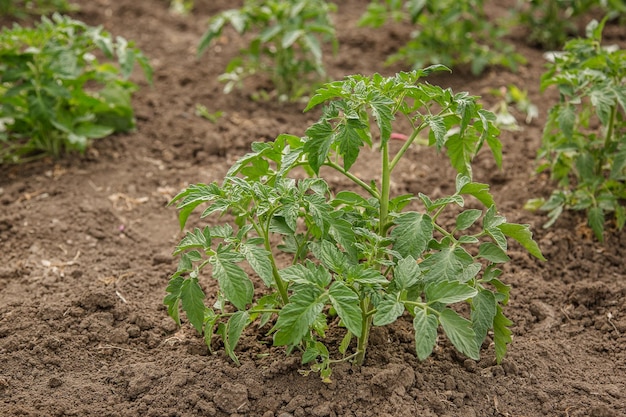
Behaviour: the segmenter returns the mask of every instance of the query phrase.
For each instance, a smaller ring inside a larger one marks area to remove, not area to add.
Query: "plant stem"
[[[612,139],[613,135],[615,122],[617,111],[617,103],[614,103],[611,109],[608,126],[606,132],[605,136],[604,147],[605,155],[609,154],[612,143]],[[601,175],[603,166],[606,161],[602,158],[598,158],[598,162],[599,166],[597,168],[597,175]]]
[[[390,164],[390,170],[393,170],[399,161],[411,145],[415,142],[418,135],[423,130],[425,125],[421,123],[421,125],[417,127],[403,145],[402,147],[394,157]],[[422,141],[418,141],[423,145],[428,145],[428,142]]]
[[[373,319],[373,315],[368,314],[371,307],[369,297],[366,297],[361,300],[360,305],[362,317],[362,326],[361,337],[357,339],[357,347],[355,357],[355,363],[360,366],[364,363],[369,337],[369,336]]]
[[[389,207],[390,191],[390,179],[391,169],[389,159],[389,146],[387,142],[382,145],[382,164],[381,187],[381,191],[379,199],[380,208],[379,225],[379,235],[384,237],[386,227]]]
[[[272,275],[277,288],[282,300],[283,304],[287,304],[289,301],[286,284],[279,275],[277,266],[273,255],[269,237],[269,226],[264,230],[257,222],[255,222],[251,215],[248,215],[248,218],[253,227],[256,231],[258,235],[263,237],[265,250],[268,252],[272,268]],[[269,219],[273,216],[268,216]]]
[[[329,159],[322,165],[328,166],[336,170],[344,175],[362,188],[375,198],[378,199],[380,198],[379,194],[377,190],[371,187],[360,179],[348,171],[345,170],[339,165]]]

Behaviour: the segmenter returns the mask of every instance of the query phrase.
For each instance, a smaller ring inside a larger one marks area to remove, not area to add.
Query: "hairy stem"
[[[379,200],[379,194],[377,189],[373,188],[357,177],[348,171],[344,170],[340,165],[328,159],[323,165],[328,166],[343,174],[344,175],[362,188],[375,198]]]
[[[613,143],[613,137],[615,121],[617,113],[617,103],[614,103],[611,109],[609,120],[609,124],[608,124],[605,136],[604,147],[605,154],[608,154]],[[602,159],[604,158],[599,158],[598,162],[597,173],[600,176],[602,172],[602,167],[606,161]]]
[[[398,152],[394,157],[390,164],[390,170],[392,171],[411,145],[415,142],[420,132],[424,129],[425,125],[422,124],[416,128]],[[419,140],[421,141],[417,141],[422,145],[428,146],[428,142]]]
[[[360,305],[362,317],[362,322],[361,337],[357,339],[357,347],[355,357],[355,363],[360,366],[364,362],[371,328],[373,319],[373,315],[368,314],[369,310],[371,309],[369,296],[361,300]]]
[[[287,285],[280,276],[278,270],[275,260],[273,255],[269,237],[269,224],[267,228],[263,228],[251,217],[253,216],[248,215],[248,219],[259,236],[262,236],[264,241],[264,247],[268,254],[271,263],[272,271],[272,275],[278,291],[281,297],[283,304],[287,304],[289,301],[287,290]],[[269,218],[273,217],[270,214]]]
[[[379,227],[379,235],[384,237],[386,227],[389,207],[390,191],[390,181],[391,169],[389,159],[389,146],[387,142],[382,145],[382,164],[381,187],[381,191],[379,199],[380,208]]]

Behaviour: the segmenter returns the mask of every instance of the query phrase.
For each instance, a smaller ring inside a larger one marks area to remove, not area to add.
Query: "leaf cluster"
[[[245,78],[256,73],[261,73],[269,77],[281,98],[296,99],[311,90],[311,86],[325,77],[325,72],[322,60],[322,43],[330,43],[337,48],[337,39],[329,14],[336,9],[334,5],[323,0],[305,0],[271,1],[247,0],[241,8],[223,11],[210,19],[208,28],[202,37],[197,51],[201,55],[222,32],[227,25],[232,26],[238,34],[253,33],[246,48],[240,51],[239,55],[228,64],[225,73],[219,78],[226,82],[225,91],[229,92]]]
[[[441,64],[449,66],[469,65],[473,74],[481,74],[487,66],[501,66],[511,69],[516,69],[517,65],[526,61],[522,56],[514,52],[514,47],[502,38],[508,31],[504,24],[490,22],[485,13],[483,0],[448,0],[436,1],[414,0],[372,0],[360,21],[361,25],[379,27],[390,19],[397,21],[408,21],[416,27],[411,39],[395,53],[388,58],[388,63],[401,61],[419,68],[428,64]]]
[[[568,41],[563,53],[556,56],[555,61],[542,77],[542,88],[557,87],[561,99],[550,111],[538,156],[540,161],[539,172],[549,170],[558,187],[547,201],[535,200],[531,204],[549,212],[550,219],[546,226],[553,224],[565,208],[587,211],[589,225],[598,240],[602,241],[606,214],[614,213],[617,228],[622,229],[626,220],[626,112],[626,51],[618,49],[606,49],[601,43],[605,20],[599,23],[594,20],[587,28],[587,38]]]
[[[66,16],[53,14],[51,18],[43,17],[36,27],[28,28],[17,25],[10,29],[3,29],[0,33],[0,161],[18,162],[39,152],[57,157],[61,152],[73,150],[84,151],[90,139],[99,138],[118,132],[128,131],[134,127],[133,110],[131,106],[131,94],[137,86],[128,79],[136,63],[141,66],[147,78],[151,80],[152,70],[146,57],[131,43],[120,37],[114,38],[100,27],[92,27]],[[96,56],[102,56],[107,60],[102,62]]]
[[[478,360],[483,339],[492,331],[497,361],[501,360],[511,339],[510,322],[502,311],[509,298],[509,288],[502,280],[499,265],[509,261],[507,237],[517,241],[537,257],[543,258],[526,225],[509,223],[498,213],[488,186],[471,180],[471,159],[485,143],[500,162],[501,148],[493,114],[483,109],[472,96],[418,81],[421,77],[445,67],[432,67],[390,77],[357,75],[323,85],[311,99],[306,109],[324,105],[320,119],[306,130],[305,136],[280,135],[272,142],[252,144],[252,151],[237,161],[221,183],[191,185],[173,199],[179,210],[180,227],[185,227],[191,213],[203,206],[200,218],[228,214],[233,222],[189,230],[174,251],[181,261],[168,286],[164,301],[171,317],[181,324],[180,309],[195,329],[204,334],[208,347],[217,332],[227,353],[237,362],[235,348],[244,328],[254,322],[272,336],[274,345],[302,351],[302,361],[328,381],[334,362],[350,360],[359,365],[364,362],[371,326],[386,326],[405,316],[413,322],[417,357],[424,359],[429,356],[438,342],[440,329],[461,353]],[[433,200],[425,194],[391,196],[390,185],[393,172],[399,168],[398,163],[411,146],[431,146],[445,153],[458,172],[453,195]],[[351,170],[364,147],[379,149],[381,160],[381,176],[360,176]],[[398,151],[391,152],[392,122],[403,116],[413,127],[412,133]],[[208,297],[214,305],[206,306],[200,278],[205,267],[218,285],[218,291]],[[334,190],[323,177],[329,169],[352,181],[354,188]],[[331,351],[325,336],[333,322],[346,330],[337,351]],[[446,215],[456,216],[451,230],[444,228]],[[483,208],[464,208],[468,198]],[[467,305],[468,315],[459,314],[458,304]],[[310,175],[302,179],[302,170]]]

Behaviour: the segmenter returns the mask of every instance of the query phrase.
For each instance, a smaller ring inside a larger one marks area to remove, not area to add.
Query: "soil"
[[[504,313],[514,321],[514,338],[504,362],[495,365],[493,346],[484,346],[481,361],[466,360],[442,338],[434,354],[422,363],[416,359],[409,318],[373,332],[365,366],[336,366],[331,384],[324,384],[316,374],[302,376],[299,355],[285,356],[284,350],[264,344],[253,328],[247,330],[237,350],[242,365],[238,367],[220,349],[210,355],[202,340],[188,325],[178,328],[161,305],[168,279],[177,265],[171,253],[180,236],[176,210],[166,203],[187,184],[220,180],[235,159],[247,152],[252,141],[274,139],[280,132],[301,135],[318,114],[302,114],[303,104],[253,101],[249,93],[265,82],[252,80],[246,89],[225,95],[216,79],[243,42],[230,30],[199,60],[194,51],[210,15],[240,3],[223,0],[197,0],[190,16],[170,14],[166,0],[80,0],[75,17],[136,42],[155,67],[154,86],[133,75],[141,87],[134,97],[138,127],[134,133],[97,140],[86,154],[13,166],[0,166],[0,416],[364,416],[626,416],[626,234],[610,227],[604,244],[594,241],[580,213],[565,213],[552,228],[542,229],[545,216],[523,210],[526,199],[550,195],[552,184],[545,176],[534,175],[535,156],[547,110],[556,98],[553,92],[539,93],[538,80],[545,67],[542,52],[526,45],[523,31],[511,37],[529,61],[515,73],[494,68],[477,78],[461,67],[450,75],[431,77],[429,82],[482,96],[487,108],[498,103],[489,90],[512,84],[528,90],[530,99],[539,107],[540,116],[518,132],[503,131],[504,167],[498,170],[487,153],[478,156],[474,170],[475,180],[490,183],[500,211],[509,221],[530,224],[548,262],[537,261],[513,243],[503,279],[512,286],[511,300]],[[336,56],[326,54],[328,73],[336,80],[348,74],[380,72],[386,76],[407,68],[383,65],[387,55],[405,42],[411,29],[398,23],[377,30],[356,28],[356,22],[368,3],[364,0],[341,1],[336,18],[341,48]],[[434,196],[452,189],[453,172],[427,151],[414,151],[393,192],[422,192]],[[225,113],[215,124],[194,115],[196,103]],[[624,27],[609,27],[609,42],[625,43]],[[366,165],[377,164],[375,152],[364,155]],[[493,9],[494,16],[507,11],[502,7]],[[210,286],[210,278],[203,277],[203,285]]]

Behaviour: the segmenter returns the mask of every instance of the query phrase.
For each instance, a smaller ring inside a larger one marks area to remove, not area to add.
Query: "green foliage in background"
[[[0,15],[22,18],[32,15],[46,15],[54,12],[63,13],[76,9],[74,5],[70,4],[67,0],[0,0]]]
[[[607,14],[608,17],[613,18],[626,13],[626,3],[622,0],[524,0],[519,2],[516,13],[518,21],[529,30],[529,41],[544,48],[553,49],[560,49],[568,39],[579,35],[579,29],[577,25],[577,20],[595,10]]]
[[[440,0],[436,1],[416,0],[372,0],[360,21],[361,25],[379,27],[391,18],[396,21],[408,21],[416,27],[410,40],[388,59],[388,63],[401,61],[418,68],[428,64],[443,64],[448,66],[469,65],[473,74],[481,74],[486,67],[495,65],[513,69],[525,61],[523,57],[515,52],[513,46],[502,38],[507,34],[507,29],[502,25],[490,22],[485,14],[483,0]]]
[[[302,362],[328,382],[333,362],[364,363],[371,326],[387,326],[402,316],[410,317],[415,333],[417,358],[426,359],[437,344],[439,327],[459,352],[478,360],[483,341],[492,331],[496,360],[501,361],[511,340],[510,322],[502,311],[509,298],[509,287],[501,281],[499,265],[509,261],[507,237],[516,240],[532,254],[543,259],[527,225],[509,223],[498,213],[488,185],[471,180],[471,160],[485,144],[500,164],[502,155],[494,114],[481,108],[474,97],[418,81],[426,74],[446,67],[437,66],[389,77],[356,75],[322,86],[311,99],[306,110],[323,105],[322,117],[306,130],[306,136],[281,135],[273,142],[253,143],[252,152],[238,160],[221,183],[191,185],[175,197],[182,228],[193,211],[202,208],[201,218],[229,215],[235,220],[191,229],[174,250],[180,261],[169,283],[164,301],[170,316],[181,324],[181,308],[190,324],[203,335],[210,350],[214,333],[220,336],[227,354],[237,363],[235,349],[243,330],[253,322],[273,337],[274,345],[302,351]],[[446,154],[458,174],[452,195],[432,200],[426,195],[393,195],[390,187],[408,149],[418,146],[431,146]],[[400,146],[391,146],[393,121],[400,116],[413,127]],[[380,166],[356,170],[363,147],[375,148],[380,154]],[[345,336],[336,351],[329,349],[325,331],[338,323]],[[328,173],[345,178],[353,187],[334,190],[324,178]],[[206,296],[201,285],[206,270],[217,282],[217,290]],[[261,288],[255,288],[248,271],[255,271]],[[468,198],[479,208],[464,208]],[[423,210],[408,210],[410,204]]]
[[[100,27],[90,27],[83,23],[55,13],[51,18],[43,17],[35,28],[26,28],[16,25],[11,29],[5,29],[0,32],[0,162],[18,162],[33,156],[46,155],[58,156],[64,151],[84,151],[91,139],[104,137],[113,133],[131,130],[135,125],[131,100],[131,93],[136,90],[136,85],[128,79],[136,63],[141,66],[147,78],[151,81],[152,70],[147,59],[138,49],[121,37],[114,38]],[[97,54],[106,58],[108,62],[102,62],[97,58]],[[109,61],[116,58],[117,65]]]
[[[593,21],[587,28],[587,38],[568,41],[562,54],[556,55],[554,63],[542,77],[542,89],[555,85],[560,94],[560,102],[551,109],[538,156],[542,162],[538,172],[549,171],[559,187],[547,201],[533,199],[527,206],[549,211],[550,220],[546,226],[553,224],[564,209],[587,211],[588,223],[598,240],[603,240],[606,216],[609,212],[614,214],[616,228],[622,230],[626,218],[626,51],[618,49],[606,49],[601,43],[605,20],[600,23]]]
[[[335,6],[323,0],[247,0],[242,8],[224,11],[210,20],[208,29],[201,40],[197,51],[201,54],[221,35],[225,26],[229,24],[240,34],[253,33],[246,49],[241,50],[239,55],[229,63],[224,74],[219,78],[226,83],[225,91],[229,92],[234,86],[241,85],[242,80],[255,74],[268,75],[281,99],[296,99],[311,92],[317,82],[324,79],[325,73],[322,58],[322,44],[328,42],[337,48],[337,41],[334,28],[330,19],[330,13],[335,10]]]

